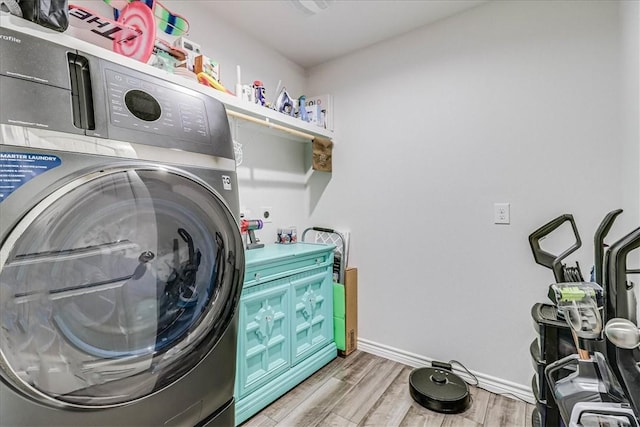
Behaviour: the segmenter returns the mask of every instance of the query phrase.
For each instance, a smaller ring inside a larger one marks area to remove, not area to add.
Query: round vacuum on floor
[[[471,404],[469,389],[467,383],[457,375],[445,369],[426,367],[415,369],[410,375],[409,381],[410,393],[413,399],[421,405],[428,409],[438,412],[445,413],[457,413],[465,411]]]

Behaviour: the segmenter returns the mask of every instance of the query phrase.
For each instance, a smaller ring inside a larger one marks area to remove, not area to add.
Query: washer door
[[[213,348],[232,320],[239,300],[244,266],[242,239],[232,214],[213,189],[189,174],[177,170],[144,166],[104,170],[77,178],[53,193],[25,215],[2,243],[0,250],[0,374],[15,387],[29,396],[49,405],[88,408],[117,406],[143,397],[169,385],[187,373]]]

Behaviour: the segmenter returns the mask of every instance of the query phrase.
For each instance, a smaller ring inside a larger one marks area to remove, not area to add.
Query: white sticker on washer
[[[232,190],[231,180],[230,176],[224,175],[222,175],[222,179],[223,187],[224,190]]]

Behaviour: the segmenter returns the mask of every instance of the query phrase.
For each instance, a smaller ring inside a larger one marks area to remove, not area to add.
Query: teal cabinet
[[[337,356],[333,334],[332,276],[333,260],[333,246],[309,243],[298,243],[290,245],[270,245],[246,252],[245,280],[239,307],[238,353],[235,391],[236,405],[236,425],[240,424],[301,382]]]

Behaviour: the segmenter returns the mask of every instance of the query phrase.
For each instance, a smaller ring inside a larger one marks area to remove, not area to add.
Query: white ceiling
[[[332,59],[410,31],[461,11],[478,5],[488,0],[318,0],[328,2],[328,7],[313,16],[302,12],[289,0],[228,0],[226,1],[207,1],[200,4],[212,13],[256,38],[304,68],[311,67]],[[308,4],[309,0],[301,0]]]

